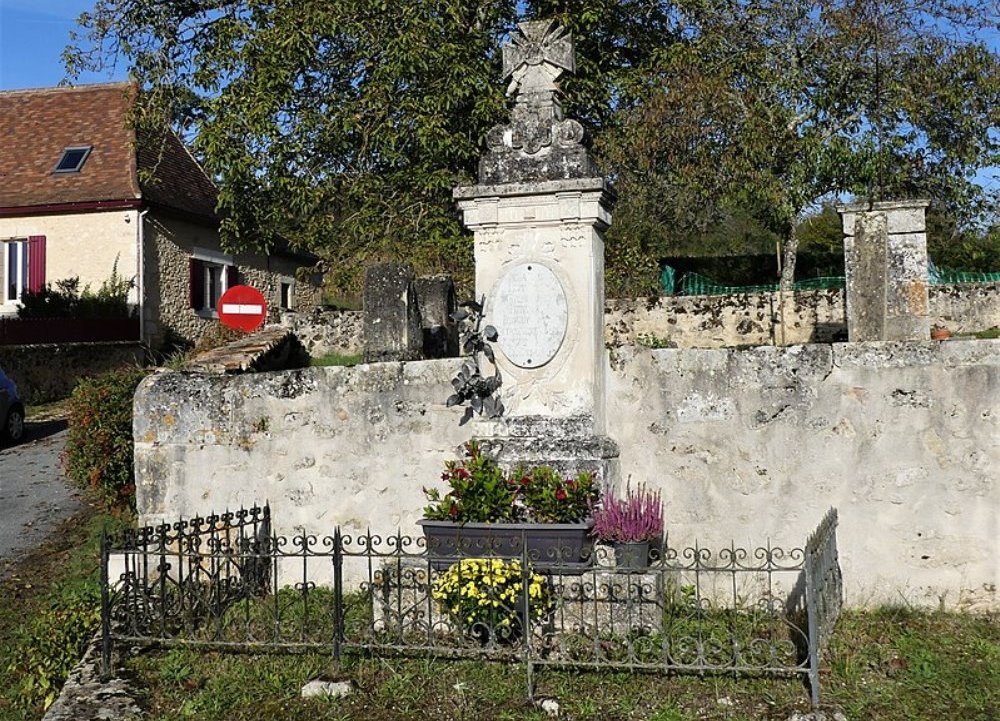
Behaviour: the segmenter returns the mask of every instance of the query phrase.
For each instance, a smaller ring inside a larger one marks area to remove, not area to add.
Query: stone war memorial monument
[[[604,342],[604,231],[609,227],[615,195],[598,171],[584,143],[584,129],[578,121],[564,117],[558,93],[558,78],[576,68],[571,34],[552,21],[522,22],[509,45],[503,47],[503,71],[513,103],[509,124],[494,127],[487,136],[487,149],[480,161],[479,184],[454,190],[466,226],[474,232],[477,297],[485,298],[485,317],[498,331],[496,361],[505,379],[503,394],[506,416],[495,423],[485,442],[502,463],[548,463],[565,472],[592,470],[608,485],[616,479],[618,448],[606,435]]]

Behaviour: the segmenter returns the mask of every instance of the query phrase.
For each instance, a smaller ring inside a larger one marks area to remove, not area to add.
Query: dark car
[[[0,371],[0,423],[0,441],[11,443],[17,443],[21,441],[24,435],[25,425],[25,411],[16,387],[13,381],[8,378],[1,368]]]

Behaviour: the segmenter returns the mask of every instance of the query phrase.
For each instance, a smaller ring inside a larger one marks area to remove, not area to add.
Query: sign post
[[[237,285],[228,289],[219,299],[218,308],[219,319],[224,325],[247,332],[251,332],[259,328],[264,322],[267,312],[267,303],[262,293],[253,287],[242,285]]]

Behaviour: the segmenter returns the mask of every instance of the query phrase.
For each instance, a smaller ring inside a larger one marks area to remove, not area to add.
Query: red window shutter
[[[231,288],[238,284],[238,272],[235,265],[226,266],[226,289]]]
[[[27,289],[31,292],[36,293],[42,291],[45,286],[46,244],[46,236],[30,236],[28,239],[28,277]]]
[[[205,276],[203,262],[191,257],[189,265],[190,305],[194,310],[200,310],[204,308],[204,290]]]

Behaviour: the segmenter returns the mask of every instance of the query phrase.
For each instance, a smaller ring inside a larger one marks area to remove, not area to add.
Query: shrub
[[[540,466],[530,469],[519,465],[508,478],[495,459],[483,452],[474,439],[465,445],[465,459],[458,461],[447,461],[441,479],[449,484],[450,491],[442,497],[437,489],[423,489],[430,503],[425,509],[425,518],[433,520],[450,520],[459,523],[517,522],[526,521],[541,523],[575,523],[587,518],[598,497],[592,473],[582,472],[574,479],[564,479],[550,466]]]
[[[40,704],[46,709],[52,704],[69,673],[80,660],[87,645],[100,626],[100,605],[96,590],[90,590],[74,594],[60,600],[37,617],[24,631],[6,670],[20,677],[20,683],[15,692],[16,701],[26,709]]]
[[[93,490],[107,506],[113,509],[134,508],[133,444],[132,431],[132,403],[136,387],[148,372],[139,368],[125,368],[95,377],[82,380],[73,391],[69,404],[69,430],[63,461],[68,478],[78,486]]]
[[[18,315],[23,318],[52,318],[57,317],[80,318],[128,318],[138,311],[128,303],[128,296],[134,285],[134,280],[118,274],[116,258],[110,277],[104,281],[96,292],[91,291],[89,285],[81,291],[79,277],[66,278],[55,282],[55,289],[49,284],[37,291],[27,291],[22,294]]]
[[[434,520],[452,520],[460,523],[473,522],[510,522],[518,519],[521,510],[516,504],[519,488],[507,479],[503,471],[494,459],[483,452],[475,441],[469,441],[465,447],[465,459],[458,461],[447,461],[441,479],[449,484],[451,490],[442,498],[437,489],[424,489],[430,503],[425,509],[425,517]]]

